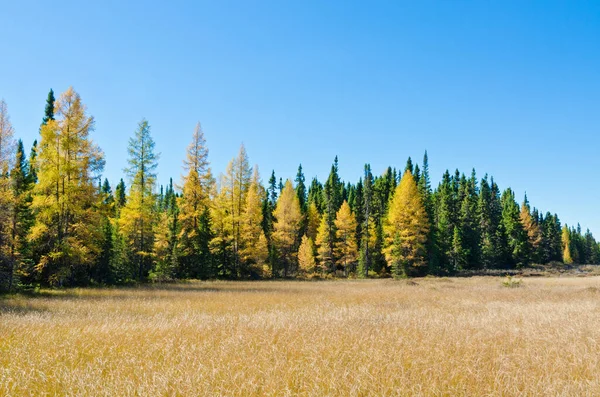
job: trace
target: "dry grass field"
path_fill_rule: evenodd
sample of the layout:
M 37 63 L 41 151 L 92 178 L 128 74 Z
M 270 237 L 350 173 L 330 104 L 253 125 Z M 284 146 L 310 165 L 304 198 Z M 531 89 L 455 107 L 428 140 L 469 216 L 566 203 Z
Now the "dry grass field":
M 0 396 L 80 395 L 109 396 L 282 395 L 354 396 L 377 395 L 530 395 L 600 395 L 600 277 L 528 278 L 517 288 L 505 288 L 500 277 L 478 277 L 461 279 L 439 279 L 302 282 L 198 282 L 124 289 L 103 289 L 48 291 L 36 297 L 15 296 L 0 298 Z

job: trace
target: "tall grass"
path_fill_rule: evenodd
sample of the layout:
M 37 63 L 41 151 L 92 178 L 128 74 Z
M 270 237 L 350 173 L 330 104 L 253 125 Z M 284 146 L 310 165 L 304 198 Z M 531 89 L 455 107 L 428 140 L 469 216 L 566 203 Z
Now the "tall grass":
M 500 277 L 462 279 L 419 279 L 414 283 L 389 280 L 309 282 L 200 282 L 127 289 L 97 289 L 50 292 L 34 298 L 17 296 L 0 300 L 0 396 L 49 395 L 137 396 L 222 395 L 351 395 L 600 395 L 600 278 L 527 278 L 521 288 L 504 288 Z

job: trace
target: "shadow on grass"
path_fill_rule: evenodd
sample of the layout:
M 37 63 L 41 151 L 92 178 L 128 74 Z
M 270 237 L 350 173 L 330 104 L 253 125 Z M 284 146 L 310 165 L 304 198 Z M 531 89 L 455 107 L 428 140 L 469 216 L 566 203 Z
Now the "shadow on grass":
M 0 317 L 4 315 L 23 315 L 35 313 L 45 313 L 49 311 L 47 309 L 38 307 L 33 305 L 29 302 L 25 300 L 21 299 L 8 299 L 4 298 L 0 298 Z
M 11 294 L 0 295 L 0 313 L 12 310 L 26 310 L 23 303 L 32 300 L 74 300 L 91 301 L 114 300 L 159 299 L 182 299 L 181 294 L 204 294 L 246 294 L 250 293 L 261 294 L 273 294 L 282 293 L 289 294 L 310 293 L 303 289 L 293 287 L 289 284 L 303 281 L 283 280 L 245 281 L 210 281 L 190 280 L 170 283 L 145 283 L 123 286 L 61 288 L 51 289 L 35 289 L 21 291 Z

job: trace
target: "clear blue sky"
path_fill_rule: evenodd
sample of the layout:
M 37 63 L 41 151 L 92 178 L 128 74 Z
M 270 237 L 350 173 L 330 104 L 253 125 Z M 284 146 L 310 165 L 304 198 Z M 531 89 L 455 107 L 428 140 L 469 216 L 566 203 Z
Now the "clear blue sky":
M 577 223 L 600 235 L 600 1 L 419 1 L 357 2 L 345 1 L 199 2 L 72 1 L 48 2 L 20 0 L 3 3 L 1 24 L 0 96 L 7 101 L 14 127 L 28 148 L 37 135 L 47 93 L 51 87 L 59 94 L 73 84 L 97 122 L 94 138 L 106 152 L 106 176 L 114 184 L 125 166 L 127 140 L 142 117 L 148 118 L 160 153 L 159 179 L 164 184 L 170 175 L 179 180 L 181 163 L 196 121 L 202 121 L 215 173 L 221 173 L 244 141 L 252 163 L 258 164 L 265 182 L 273 168 L 278 176 L 293 177 L 300 162 L 308 177 L 325 178 L 335 155 L 339 156 L 341 177 L 355 182 L 368 161 L 379 174 L 388 164 L 402 168 L 409 155 L 420 162 L 425 149 L 429 151 L 432 179 L 436 185 L 446 168 L 493 175 L 502 189 L 511 185 L 521 201 L 525 190 L 534 206 L 557 213 L 563 222 Z

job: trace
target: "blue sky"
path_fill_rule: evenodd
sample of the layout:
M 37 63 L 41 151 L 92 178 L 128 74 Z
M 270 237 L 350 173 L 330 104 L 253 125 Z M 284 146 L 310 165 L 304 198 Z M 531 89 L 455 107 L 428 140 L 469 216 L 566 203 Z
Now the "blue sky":
M 424 151 L 428 149 L 432 179 L 436 185 L 446 168 L 493 175 L 502 189 L 511 185 L 520 201 L 525 191 L 534 207 L 558 213 L 563 222 L 589 227 L 600 238 L 600 36 L 600 1 L 409 1 L 367 2 L 337 1 L 207 2 L 63 1 L 56 3 L 23 0 L 3 3 L 0 29 L 3 47 L 0 65 L 0 97 L 6 100 L 15 130 L 28 147 L 37 136 L 48 89 L 61 93 L 72 84 L 97 122 L 93 137 L 106 152 L 106 176 L 115 184 L 126 164 L 127 140 L 142 117 L 148 118 L 160 153 L 159 179 L 164 184 L 170 175 L 179 180 L 182 160 L 196 121 L 202 122 L 214 171 L 219 174 L 244 142 L 252 163 L 257 163 L 265 182 L 273 168 L 278 177 L 293 177 L 300 162 L 307 176 L 325 179 L 335 154 L 339 156 L 341 177 L 355 182 L 367 161 L 378 174 L 388 165 L 403 167 L 408 156 L 420 162 Z

